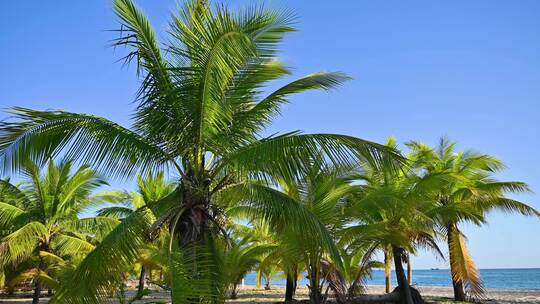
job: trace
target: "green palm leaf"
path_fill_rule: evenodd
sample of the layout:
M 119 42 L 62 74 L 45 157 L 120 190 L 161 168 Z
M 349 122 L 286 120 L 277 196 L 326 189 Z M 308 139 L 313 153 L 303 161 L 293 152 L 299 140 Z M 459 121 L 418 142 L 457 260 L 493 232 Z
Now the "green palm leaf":
M 16 107 L 12 109 L 11 114 L 20 120 L 13 122 L 0 122 L 0 164 L 4 170 L 17 171 L 25 161 L 23 156 L 32 156 L 33 160 L 41 163 L 51 155 L 56 156 L 64 147 L 68 158 L 76 157 L 85 163 L 92 164 L 106 173 L 110 173 L 115 175 L 128 176 L 138 169 L 149 170 L 163 167 L 171 158 L 156 145 L 133 132 L 103 118 L 89 115 L 57 111 L 39 111 Z
M 112 231 L 103 240 L 98 247 L 97 247 L 86 256 L 70 279 L 56 294 L 52 303 L 99 303 L 108 297 L 109 294 L 116 289 L 121 280 L 120 274 L 136 261 L 141 250 L 147 241 L 146 237 L 149 227 L 149 223 L 145 220 L 144 213 L 149 211 L 142 211 L 134 213 L 124 220 Z
M 15 265 L 19 263 L 30 256 L 39 243 L 39 238 L 43 238 L 48 234 L 48 229 L 42 223 L 33 221 L 26 224 L 3 238 L 0 244 L 0 265 L 6 265 L 8 264 Z

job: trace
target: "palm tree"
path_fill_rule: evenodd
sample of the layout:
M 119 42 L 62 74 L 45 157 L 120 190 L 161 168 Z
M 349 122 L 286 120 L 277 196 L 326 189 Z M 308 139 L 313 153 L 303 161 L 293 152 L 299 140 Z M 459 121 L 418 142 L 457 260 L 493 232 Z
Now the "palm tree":
M 378 268 L 383 267 L 383 263 L 374 260 L 373 254 L 375 247 L 367 246 L 364 248 L 355 248 L 355 250 L 349 252 L 344 249 L 340 249 L 340 254 L 342 261 L 342 267 L 339 267 L 330 263 L 326 263 L 326 270 L 330 289 L 332 289 L 336 297 L 336 301 L 339 303 L 346 303 L 352 300 L 353 298 L 365 293 L 365 280 L 371 276 L 372 268 Z
M 292 242 L 288 241 L 291 237 L 295 237 L 288 231 L 276 230 L 263 220 L 258 219 L 249 223 L 249 227 L 239 225 L 235 226 L 240 228 L 238 231 L 241 235 L 248 236 L 261 245 L 273 245 L 271 250 L 263 257 L 256 269 L 256 287 L 260 288 L 263 277 L 266 279 L 265 289 L 270 289 L 271 279 L 282 271 L 286 279 L 285 302 L 289 302 L 293 301 L 297 286 L 297 282 L 300 275 L 299 270 L 299 265 L 302 261 L 301 257 L 302 253 L 294 246 L 287 246 Z M 236 206 L 226 211 L 232 218 L 239 216 L 239 219 L 245 218 L 245 209 L 241 206 Z
M 307 211 L 306 216 L 318 222 L 324 234 L 317 234 L 311 235 L 305 230 L 291 229 L 287 226 L 283 226 L 281 230 L 276 230 L 280 235 L 279 239 L 280 255 L 286 269 L 291 267 L 285 266 L 291 264 L 287 256 L 295 255 L 300 257 L 299 262 L 303 264 L 309 280 L 310 301 L 317 304 L 325 302 L 326 294 L 323 288 L 328 279 L 324 274 L 323 267 L 329 260 L 340 267 L 341 261 L 339 253 L 332 237 L 345 223 L 345 219 L 342 215 L 341 210 L 347 195 L 355 189 L 350 183 L 350 169 L 333 166 L 329 167 L 325 166 L 320 156 L 311 161 L 310 167 L 303 177 L 298 181 L 282 179 L 279 187 L 281 191 L 269 189 L 266 191 L 273 194 L 275 199 L 291 205 L 297 205 Z M 325 244 L 321 244 L 321 239 L 328 235 L 324 240 Z
M 203 242 L 210 232 L 218 230 L 220 211 L 215 205 L 214 198 L 224 188 L 251 178 L 268 180 L 270 176 L 297 177 L 305 167 L 304 160 L 323 152 L 324 159 L 334 162 L 356 162 L 359 158 L 376 161 L 385 150 L 379 145 L 353 137 L 333 134 L 302 134 L 295 132 L 265 137 L 260 136 L 292 94 L 313 89 L 332 89 L 349 78 L 343 74 L 317 72 L 284 85 L 269 94 L 264 94 L 267 83 L 289 74 L 289 70 L 275 58 L 283 35 L 294 30 L 292 15 L 286 11 L 251 8 L 235 13 L 220 5 L 212 10 L 206 1 L 189 1 L 171 18 L 168 43 L 160 44 L 148 20 L 131 0 L 114 0 L 114 10 L 121 24 L 115 44 L 130 49 L 125 62 L 136 62 L 141 81 L 132 128 L 126 128 L 101 117 L 63 111 L 41 111 L 15 107 L 10 111 L 13 119 L 0 123 L 0 166 L 6 170 L 18 170 L 23 155 L 39 160 L 50 155 L 55 156 L 62 152 L 70 157 L 82 160 L 112 176 L 128 177 L 134 173 L 165 170 L 178 176 L 178 187 L 160 205 L 166 212 L 158 222 L 169 227 L 172 234 L 178 237 L 179 248 Z M 94 265 L 83 263 L 84 267 L 99 267 L 114 273 L 129 264 L 139 251 L 149 227 L 140 221 L 142 210 L 124 220 L 118 231 L 125 231 L 121 241 L 111 237 L 104 246 L 115 252 L 107 261 Z M 107 293 L 102 291 L 118 284 L 109 280 L 89 281 L 88 272 L 80 270 L 74 284 L 84 282 L 87 286 L 73 286 L 73 291 L 86 290 L 88 294 L 76 296 L 96 300 Z M 284 205 L 279 208 L 266 208 L 266 216 L 277 220 L 297 214 L 293 206 Z M 185 299 L 173 289 L 174 302 Z M 305 229 L 306 225 L 296 218 L 297 228 Z
M 384 244 L 383 247 L 384 267 L 383 266 L 384 271 L 385 281 L 385 292 L 390 294 L 392 285 L 391 280 L 391 266 L 393 258 L 391 253 L 391 249 L 389 244 Z
M 50 289 L 58 289 L 61 270 L 66 270 L 73 258 L 92 250 L 95 245 L 91 238 L 100 239 L 118 223 L 118 221 L 101 217 L 79 219 L 78 214 L 89 206 L 104 198 L 91 195 L 93 190 L 106 184 L 105 180 L 98 176 L 95 171 L 86 166 L 82 166 L 73 171 L 71 161 L 62 161 L 56 165 L 51 159 L 44 174 L 40 174 L 40 169 L 34 162 L 26 161 L 23 166 L 24 181 L 19 188 L 5 180 L 0 180 L 1 193 L 0 198 L 0 231 L 5 231 L 0 240 L 0 270 L 10 269 L 16 273 L 7 284 L 11 286 L 32 279 L 34 287 L 33 303 L 38 303 L 43 284 Z
M 221 243 L 222 249 L 221 257 L 223 265 L 223 271 L 226 277 L 225 280 L 230 290 L 230 299 L 237 299 L 237 287 L 248 272 L 254 270 L 257 265 L 260 264 L 265 255 L 273 249 L 274 245 L 266 244 L 260 244 L 252 240 L 250 235 L 239 240 L 234 240 L 228 243 L 224 242 Z
M 505 212 L 516 212 L 526 215 L 540 215 L 535 209 L 519 201 L 506 197 L 508 193 L 529 191 L 528 187 L 524 182 L 510 181 L 499 181 L 493 178 L 493 175 L 504 167 L 501 161 L 491 156 L 469 150 L 456 152 L 454 143 L 445 138 L 441 138 L 437 147 L 433 148 L 418 142 L 411 142 L 407 144 L 413 151 L 413 157 L 417 170 L 430 174 L 447 174 L 447 181 L 434 194 L 435 207 L 430 211 L 430 216 L 437 220 L 438 228 L 443 231 L 447 242 L 455 301 L 466 301 L 465 286 L 471 296 L 482 296 L 484 291 L 479 273 L 465 243 L 465 237 L 459 227 L 461 223 L 468 222 L 478 225 L 486 223 L 486 214 L 492 210 L 499 210 Z
M 346 219 L 341 212 L 346 201 L 346 197 L 354 191 L 354 186 L 350 185 L 351 178 L 350 173 L 340 168 L 324 168 L 317 159 L 301 182 L 287 185 L 285 189 L 291 197 L 297 200 L 313 213 L 316 218 L 327 228 L 331 235 L 337 235 L 337 232 L 343 228 L 346 223 Z M 303 254 L 303 260 L 309 281 L 310 297 L 310 302 L 317 304 L 322 303 L 326 301 L 326 293 L 323 289 L 325 284 L 328 280 L 329 271 L 325 265 L 334 265 L 335 269 L 342 267 L 341 255 L 327 252 L 316 243 L 311 242 L 310 238 L 303 237 L 299 235 L 294 238 L 288 238 Z
M 156 220 L 160 215 L 156 212 L 160 211 L 152 206 L 171 193 L 174 189 L 175 185 L 165 179 L 164 172 L 160 172 L 154 175 L 150 173 L 144 177 L 140 176 L 137 177 L 137 191 L 126 194 L 124 199 L 120 201 L 124 203 L 124 206 L 113 206 L 102 208 L 97 211 L 98 216 L 115 218 L 120 219 L 124 219 L 134 214 L 138 210 L 142 208 L 148 208 L 150 212 L 148 213 L 147 218 L 149 224 L 154 224 Z M 159 246 L 163 246 L 163 239 L 169 236 L 163 232 L 159 241 L 156 236 L 148 236 L 148 238 L 152 238 L 155 242 L 147 244 L 147 248 L 142 250 L 142 253 L 137 260 L 140 265 L 139 283 L 137 293 L 133 300 L 141 299 L 144 294 L 146 275 L 152 266 L 156 265 L 156 261 L 152 260 L 157 252 L 158 256 L 160 252 Z
M 430 194 L 435 185 L 441 183 L 440 177 L 435 175 L 418 176 L 410 173 L 408 162 L 402 164 L 398 170 L 392 167 L 384 168 L 380 170 L 367 164 L 362 164 L 363 173 L 359 175 L 362 183 L 361 190 L 355 193 L 356 198 L 352 199 L 346 211 L 347 215 L 353 218 L 356 223 L 343 229 L 341 243 L 353 249 L 358 246 L 362 248 L 368 243 L 374 248 L 389 248 L 393 257 L 400 298 L 402 303 L 413 304 L 417 295 L 412 292 L 404 271 L 402 262 L 406 260 L 406 252 L 415 252 L 416 248 L 421 247 L 433 249 L 438 255 L 443 256 L 435 242 L 437 236 L 433 228 L 433 220 L 426 214 L 431 208 Z M 391 137 L 385 145 L 396 149 L 395 140 Z
M 256 270 L 256 285 L 259 289 L 264 279 L 264 290 L 271 290 L 272 280 L 278 276 L 281 270 L 276 263 L 269 259 L 265 259 L 259 266 Z

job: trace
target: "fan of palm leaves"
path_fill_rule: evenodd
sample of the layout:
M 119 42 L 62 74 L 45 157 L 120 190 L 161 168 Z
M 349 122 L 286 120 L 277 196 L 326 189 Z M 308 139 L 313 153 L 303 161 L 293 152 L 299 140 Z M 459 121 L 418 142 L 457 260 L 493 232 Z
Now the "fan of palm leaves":
M 95 171 L 84 165 L 72 171 L 72 161 L 62 161 L 57 164 L 50 160 L 43 174 L 37 165 L 28 159 L 23 166 L 23 182 L 18 186 L 12 184 L 7 180 L 0 180 L 0 268 L 8 275 L 5 283 L 9 288 L 32 279 L 35 287 L 34 302 L 38 295 L 42 284 L 51 289 L 58 289 L 64 273 L 70 270 L 84 254 L 94 249 L 95 245 L 118 224 L 117 220 L 101 217 L 79 219 L 78 215 L 89 206 L 96 204 L 109 197 L 109 193 L 92 195 L 93 190 L 107 183 Z
M 495 157 L 470 150 L 456 151 L 455 144 L 443 136 L 435 148 L 419 142 L 412 141 L 406 144 L 411 148 L 412 168 L 426 175 L 442 175 L 446 176 L 446 182 L 433 188 L 433 198 L 434 206 L 427 214 L 434 219 L 435 226 L 445 238 L 447 243 L 454 290 L 456 300 L 465 300 L 465 286 L 470 296 L 480 298 L 484 295 L 484 290 L 480 275 L 466 246 L 465 237 L 459 229 L 459 224 L 467 222 L 479 225 L 486 223 L 487 213 L 492 210 L 499 210 L 505 212 L 515 212 L 530 216 L 540 216 L 538 211 L 524 203 L 507 197 L 507 193 L 516 193 L 530 191 L 527 184 L 517 181 L 499 181 L 493 178 L 493 174 L 504 168 L 504 164 Z

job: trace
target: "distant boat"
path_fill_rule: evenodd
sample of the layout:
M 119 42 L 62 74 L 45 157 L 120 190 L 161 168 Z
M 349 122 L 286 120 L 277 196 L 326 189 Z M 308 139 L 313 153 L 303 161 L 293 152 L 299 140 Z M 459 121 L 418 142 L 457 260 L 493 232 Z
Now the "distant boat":
M 440 270 L 440 268 L 432 268 L 429 270 Z

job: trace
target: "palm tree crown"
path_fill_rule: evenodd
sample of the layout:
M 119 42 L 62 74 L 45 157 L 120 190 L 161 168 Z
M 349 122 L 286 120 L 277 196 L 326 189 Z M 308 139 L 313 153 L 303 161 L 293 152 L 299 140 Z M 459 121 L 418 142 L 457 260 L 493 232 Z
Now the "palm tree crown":
M 99 217 L 79 219 L 78 215 L 88 207 L 106 198 L 107 194 L 92 196 L 92 192 L 99 187 L 106 184 L 105 180 L 98 176 L 95 171 L 84 165 L 72 172 L 72 161 L 62 161 L 56 165 L 51 159 L 43 176 L 38 166 L 30 160 L 24 163 L 23 172 L 25 179 L 19 188 L 5 180 L 0 181 L 1 194 L 0 199 L 0 231 L 3 231 L 0 241 L 0 269 L 18 269 L 8 283 L 12 286 L 33 277 L 38 294 L 41 282 L 51 288 L 59 288 L 59 271 L 66 268 L 68 262 L 79 256 L 92 250 L 97 242 L 117 224 L 116 220 Z
M 505 167 L 501 161 L 492 156 L 469 150 L 465 151 L 455 151 L 455 143 L 443 137 L 435 148 L 413 141 L 407 144 L 413 151 L 411 156 L 416 170 L 426 175 L 445 175 L 445 182 L 434 188 L 433 202 L 434 206 L 429 213 L 430 217 L 434 219 L 438 230 L 445 236 L 447 242 L 454 289 L 455 299 L 465 301 L 464 286 L 468 289 L 470 296 L 482 296 L 484 292 L 479 272 L 466 246 L 465 237 L 459 227 L 461 223 L 467 222 L 479 225 L 486 223 L 487 219 L 487 213 L 492 210 L 499 210 L 505 212 L 517 212 L 524 215 L 533 215 L 540 216 L 540 213 L 533 208 L 517 200 L 508 197 L 507 193 L 525 192 L 530 191 L 526 183 L 515 181 L 498 181 L 492 176 Z

